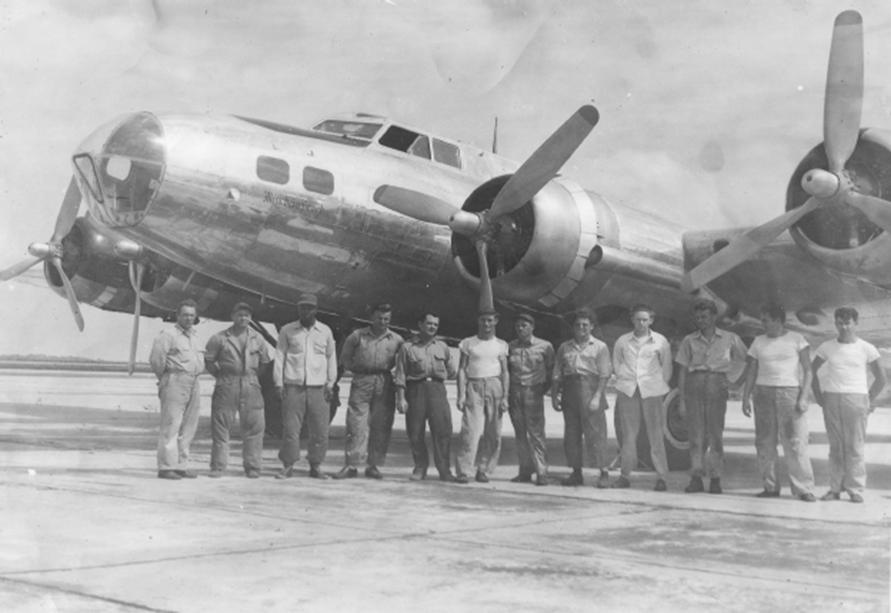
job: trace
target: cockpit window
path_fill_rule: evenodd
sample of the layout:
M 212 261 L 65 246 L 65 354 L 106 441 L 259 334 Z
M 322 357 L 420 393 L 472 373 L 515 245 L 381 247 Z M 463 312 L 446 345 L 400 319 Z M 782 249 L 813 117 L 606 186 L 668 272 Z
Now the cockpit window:
M 409 154 L 427 159 L 431 159 L 430 145 L 428 137 L 413 131 L 397 126 L 393 125 L 382 135 L 378 142 L 383 146 L 405 152 Z
M 460 150 L 456 145 L 433 138 L 433 149 L 434 159 L 438 162 L 460 169 L 462 167 L 461 160 Z
M 368 140 L 372 140 L 383 124 L 377 123 L 370 123 L 355 121 L 333 120 L 326 120 L 316 125 L 313 129 L 317 131 L 353 138 Z

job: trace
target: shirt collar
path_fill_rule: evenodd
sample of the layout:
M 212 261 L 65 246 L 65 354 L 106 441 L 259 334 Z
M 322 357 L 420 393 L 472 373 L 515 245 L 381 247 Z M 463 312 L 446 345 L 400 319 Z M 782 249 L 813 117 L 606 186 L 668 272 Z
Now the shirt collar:
M 193 326 L 187 330 L 183 328 L 177 323 L 174 328 L 180 333 L 187 336 L 194 336 L 197 332 Z

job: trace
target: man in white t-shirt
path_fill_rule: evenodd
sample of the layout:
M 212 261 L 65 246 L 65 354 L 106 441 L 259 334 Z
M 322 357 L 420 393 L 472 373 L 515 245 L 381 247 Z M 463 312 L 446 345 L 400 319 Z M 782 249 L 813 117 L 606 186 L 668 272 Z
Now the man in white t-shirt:
M 780 305 L 768 305 L 761 309 L 760 318 L 766 333 L 755 338 L 748 351 L 746 376 L 742 399 L 742 411 L 749 418 L 752 414 L 752 397 L 754 397 L 755 431 L 755 446 L 764 490 L 756 495 L 762 498 L 780 497 L 781 488 L 776 472 L 778 441 L 782 444 L 793 495 L 806 502 L 817 501 L 813 493 L 814 475 L 808 452 L 808 426 L 806 414 L 809 405 L 808 397 L 811 381 L 810 348 L 804 337 L 799 333 L 785 329 L 786 312 Z
M 459 344 L 460 358 L 457 380 L 457 407 L 463 414 L 458 455 L 456 459 L 456 483 L 468 483 L 471 471 L 476 467 L 475 480 L 482 483 L 489 482 L 488 474 L 497 466 L 501 444 L 501 417 L 508 406 L 509 373 L 507 360 L 508 344 L 495 336 L 498 316 L 494 311 L 484 311 L 479 314 L 477 335 L 463 339 Z
M 879 353 L 875 346 L 857 337 L 856 331 L 859 315 L 855 308 L 843 307 L 835 310 L 835 325 L 838 332 L 837 339 L 824 342 L 818 349 L 812 365 L 814 397 L 822 407 L 829 445 L 830 489 L 820 500 L 839 500 L 842 488 L 847 491 L 852 502 L 861 503 L 866 483 L 866 468 L 864 454 L 867 416 L 873 409 L 872 403 L 886 384 L 886 377 L 879 361 Z M 825 364 L 826 368 L 821 382 L 818 371 Z M 872 385 L 867 384 L 870 371 L 874 378 Z

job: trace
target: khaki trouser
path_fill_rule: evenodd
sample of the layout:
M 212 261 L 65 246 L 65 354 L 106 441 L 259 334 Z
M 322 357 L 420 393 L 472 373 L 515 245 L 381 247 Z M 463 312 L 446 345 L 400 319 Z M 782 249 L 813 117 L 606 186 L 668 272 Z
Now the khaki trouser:
M 814 486 L 814 476 L 808 453 L 808 428 L 806 413 L 797 412 L 797 403 L 800 387 L 755 386 L 753 399 L 755 418 L 755 445 L 764 489 L 770 491 L 779 491 L 781 486 L 777 479 L 776 468 L 778 457 L 777 448 L 778 442 L 782 444 L 784 457 L 787 467 L 793 495 L 799 496 L 806 493 L 812 493 Z
M 452 432 L 451 410 L 448 401 L 445 387 L 442 381 L 435 380 L 407 381 L 405 392 L 408 408 L 405 416 L 406 426 L 415 468 L 426 473 L 429 462 L 429 457 L 425 437 L 425 430 L 428 422 L 430 429 L 434 463 L 440 475 L 444 476 L 450 474 L 450 447 Z
M 564 449 L 568 466 L 575 470 L 586 466 L 605 470 L 609 463 L 607 456 L 607 426 L 605 414 L 606 403 L 605 398 L 598 411 L 590 411 L 588 407 L 598 387 L 600 377 L 572 376 L 563 379 L 561 396 L 564 419 Z M 584 438 L 584 448 L 582 443 Z
M 684 396 L 687 413 L 687 424 L 690 444 L 689 451 L 691 459 L 691 476 L 720 478 L 723 470 L 723 435 L 728 395 L 728 383 L 726 374 L 713 372 L 692 372 L 687 375 Z
M 212 398 L 211 423 L 212 443 L 210 469 L 224 471 L 228 466 L 230 431 L 236 422 L 236 414 L 239 418 L 242 440 L 242 458 L 244 471 L 260 471 L 262 466 L 263 439 L 265 428 L 264 402 L 259 382 L 255 375 L 221 375 L 217 379 Z
M 182 372 L 166 372 L 159 381 L 159 394 L 161 409 L 159 435 L 157 451 L 158 470 L 184 470 L 188 462 L 190 447 L 198 425 L 200 405 L 200 390 L 197 376 Z
M 662 407 L 663 400 L 661 396 L 642 398 L 638 387 L 632 398 L 621 392 L 617 392 L 616 409 L 619 417 L 622 430 L 621 453 L 621 474 L 627 478 L 637 466 L 638 457 L 637 448 L 637 441 L 642 418 L 644 423 L 650 447 L 650 453 L 652 465 L 659 478 L 663 479 L 667 477 L 668 469 L 663 432 L 665 419 Z
M 290 467 L 300 459 L 300 434 L 304 419 L 308 422 L 309 437 L 307 458 L 311 466 L 319 464 L 324 461 L 327 451 L 330 413 L 329 404 L 325 399 L 323 386 L 302 386 L 285 384 L 282 402 L 283 434 L 282 445 L 278 456 L 284 467 Z
M 514 384 L 510 386 L 509 403 L 509 411 L 512 424 L 514 428 L 520 475 L 528 476 L 534 473 L 542 476 L 547 474 L 546 444 L 544 406 L 543 398 L 544 394 L 544 383 L 532 386 L 523 386 Z
M 346 420 L 346 432 L 345 455 L 346 465 L 355 467 L 367 460 L 368 466 L 380 466 L 384 463 L 389 445 L 395 413 L 395 390 L 390 373 L 354 375 L 351 383 Z
M 476 472 L 488 474 L 497 467 L 501 446 L 501 415 L 500 406 L 504 392 L 500 377 L 491 377 L 479 379 L 469 379 L 467 383 L 465 409 L 463 413 L 459 452 L 456 459 L 456 472 L 461 475 L 471 475 L 476 467 Z
M 867 394 L 845 394 L 824 392 L 823 412 L 829 446 L 830 490 L 837 493 L 843 489 L 849 492 L 862 493 L 866 486 L 866 467 L 864 454 L 867 420 L 869 411 L 869 399 Z

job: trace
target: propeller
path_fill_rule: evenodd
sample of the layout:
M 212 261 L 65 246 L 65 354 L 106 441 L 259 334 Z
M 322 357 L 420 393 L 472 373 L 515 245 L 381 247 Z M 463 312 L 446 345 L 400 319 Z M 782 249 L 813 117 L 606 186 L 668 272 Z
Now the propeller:
M 131 339 L 128 366 L 128 374 L 131 375 L 135 372 L 135 365 L 141 313 L 141 290 L 143 277 L 145 269 L 145 265 L 131 260 L 128 265 L 128 269 L 130 281 L 135 293 L 134 318 Z
M 79 330 L 83 332 L 84 322 L 74 290 L 69 279 L 62 266 L 62 241 L 71 232 L 79 211 L 81 200 L 81 193 L 73 176 L 70 181 L 57 217 L 53 233 L 48 243 L 33 243 L 27 248 L 32 257 L 16 264 L 0 272 L 0 281 L 7 281 L 13 279 L 37 264 L 46 261 L 51 262 L 59 275 L 71 310 Z
M 804 204 L 736 237 L 725 247 L 685 274 L 682 284 L 684 290 L 691 291 L 703 286 L 740 264 L 771 242 L 809 213 L 822 207 L 851 206 L 862 212 L 869 220 L 886 231 L 891 232 L 891 202 L 868 194 L 860 193 L 846 165 L 855 150 L 859 138 L 863 93 L 863 49 L 862 18 L 856 11 L 850 10 L 839 14 L 835 20 L 828 67 L 824 109 L 823 144 L 828 160 L 829 169 L 813 168 L 803 175 L 801 183 L 803 189 L 810 197 Z
M 389 185 L 382 185 L 375 190 L 373 197 L 374 201 L 393 210 L 420 221 L 442 225 L 446 225 L 455 210 L 454 205 L 435 197 L 415 190 Z

